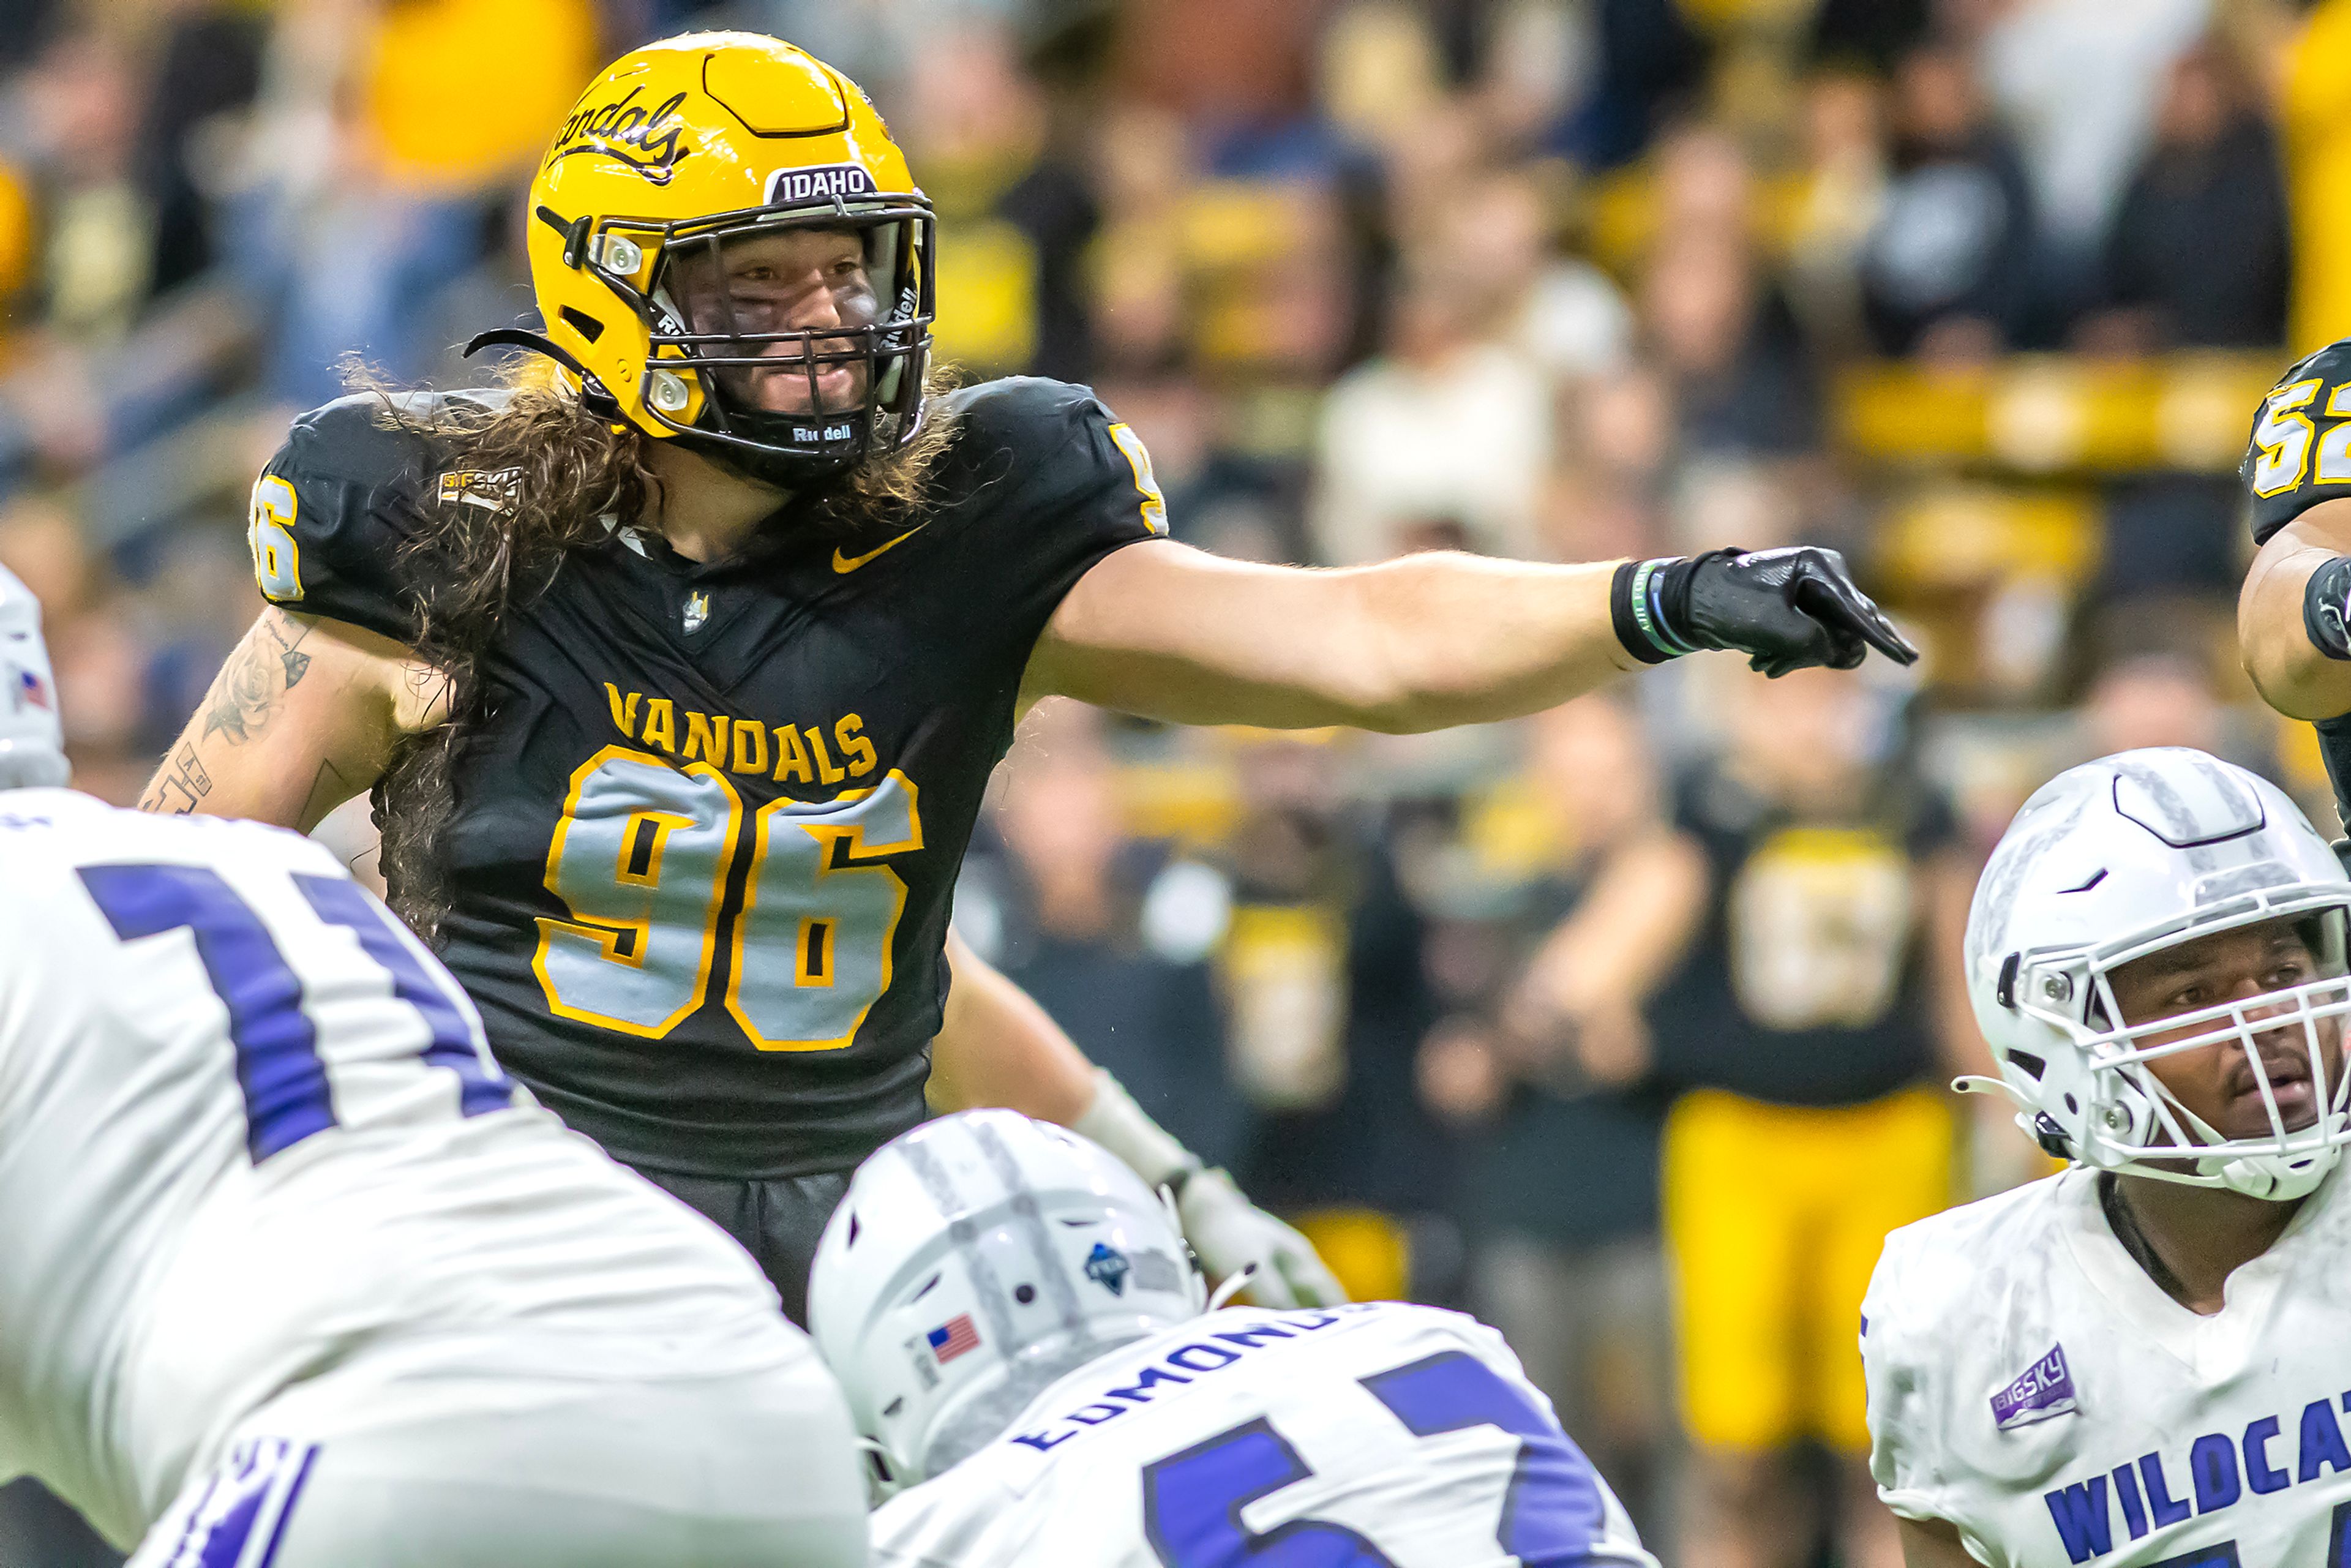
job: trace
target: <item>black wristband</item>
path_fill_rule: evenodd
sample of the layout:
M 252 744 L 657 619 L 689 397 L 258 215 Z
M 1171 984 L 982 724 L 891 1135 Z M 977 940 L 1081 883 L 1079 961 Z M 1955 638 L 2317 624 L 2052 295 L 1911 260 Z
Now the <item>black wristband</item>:
M 1681 558 L 1661 558 L 1642 561 L 1627 561 L 1619 566 L 1611 583 L 1611 612 L 1614 630 L 1625 649 L 1643 664 L 1656 664 L 1696 650 L 1667 630 L 1659 592 L 1667 570 L 1682 563 Z
M 2306 584 L 2302 603 L 2305 634 L 2314 646 L 2329 659 L 2351 662 L 2351 628 L 2346 624 L 2346 601 L 2351 601 L 2351 558 L 2336 555 L 2313 573 Z

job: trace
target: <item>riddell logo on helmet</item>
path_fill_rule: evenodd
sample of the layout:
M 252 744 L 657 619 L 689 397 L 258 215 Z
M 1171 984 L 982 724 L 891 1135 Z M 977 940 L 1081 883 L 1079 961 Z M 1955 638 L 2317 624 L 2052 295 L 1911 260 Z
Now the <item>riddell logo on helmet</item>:
M 564 123 L 547 156 L 546 166 L 581 152 L 601 152 L 623 162 L 655 184 L 667 184 L 677 162 L 687 154 L 678 144 L 685 125 L 678 111 L 687 94 L 679 91 L 649 110 L 633 104 L 641 87 L 621 99 L 578 110 Z
M 769 179 L 766 205 L 792 204 L 833 199 L 873 196 L 877 189 L 870 172 L 855 163 L 779 169 Z

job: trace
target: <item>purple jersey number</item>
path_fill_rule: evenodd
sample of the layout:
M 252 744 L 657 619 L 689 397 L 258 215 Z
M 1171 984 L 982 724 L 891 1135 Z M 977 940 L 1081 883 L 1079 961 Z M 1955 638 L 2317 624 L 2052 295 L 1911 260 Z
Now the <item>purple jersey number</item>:
M 1590 1464 L 1540 1404 L 1467 1352 L 1450 1350 L 1362 1380 L 1362 1385 L 1418 1437 L 1489 1426 L 1521 1439 L 1496 1532 L 1498 1544 L 1529 1568 L 1573 1568 L 1587 1563 L 1604 1530 L 1604 1506 Z M 1392 1560 L 1353 1530 L 1326 1521 L 1298 1520 L 1261 1533 L 1249 1531 L 1239 1518 L 1245 1506 L 1314 1473 L 1262 1416 L 1153 1464 L 1143 1474 L 1145 1534 L 1165 1568 L 1393 1568 Z
M 216 873 L 206 867 L 172 864 L 111 864 L 81 867 L 80 879 L 119 937 L 127 942 L 188 928 L 213 988 L 225 1008 L 246 1114 L 248 1153 L 256 1165 L 338 1124 L 315 1026 L 304 1009 L 302 979 L 287 962 L 262 917 Z M 462 1113 L 470 1117 L 511 1104 L 511 1083 L 490 1062 L 456 998 L 454 980 L 437 973 L 406 944 L 389 912 L 354 884 L 338 878 L 296 874 L 292 880 L 322 920 L 353 932 L 363 952 L 388 973 L 395 998 L 423 1016 L 431 1034 L 423 1060 L 456 1072 Z

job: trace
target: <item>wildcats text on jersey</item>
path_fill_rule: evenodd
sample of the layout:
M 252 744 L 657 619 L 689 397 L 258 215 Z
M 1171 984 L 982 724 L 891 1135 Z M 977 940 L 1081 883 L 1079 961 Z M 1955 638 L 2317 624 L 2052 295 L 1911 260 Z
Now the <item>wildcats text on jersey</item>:
M 2043 1494 L 2055 1530 L 2072 1564 L 2087 1563 L 2114 1551 L 2116 1540 L 2139 1541 L 2155 1530 L 2229 1509 L 2245 1500 L 2275 1494 L 2333 1472 L 2351 1471 L 2351 1457 L 2333 1402 L 2324 1397 L 2304 1405 L 2291 1439 L 2280 1415 L 2266 1415 L 2247 1424 L 2241 1433 L 2213 1432 L 2194 1438 L 2168 1471 L 2161 1452 L 2149 1451 L 2083 1480 L 2053 1489 Z M 2344 1564 L 2344 1521 L 2351 1503 L 2335 1509 L 2335 1541 L 2325 1568 Z M 2351 1390 L 2339 1396 L 2342 1409 L 2351 1414 Z

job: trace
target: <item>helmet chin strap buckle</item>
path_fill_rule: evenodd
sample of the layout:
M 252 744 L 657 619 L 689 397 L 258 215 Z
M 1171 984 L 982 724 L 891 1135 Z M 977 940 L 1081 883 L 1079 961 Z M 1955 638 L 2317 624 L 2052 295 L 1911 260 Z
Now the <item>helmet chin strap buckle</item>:
M 2291 1202 L 2309 1195 L 2334 1168 L 2339 1159 L 2339 1149 L 2326 1148 L 2289 1162 L 2275 1155 L 2243 1156 L 2220 1162 L 2215 1174 L 2225 1188 L 2249 1197 L 2275 1202 Z
M 1951 1090 L 1961 1094 L 2002 1095 L 2017 1107 L 2016 1124 L 2049 1157 L 2071 1163 L 2075 1157 L 2071 1139 L 2052 1115 L 2037 1111 L 2031 1101 L 2003 1079 L 1982 1075 L 1961 1075 L 1951 1080 Z

